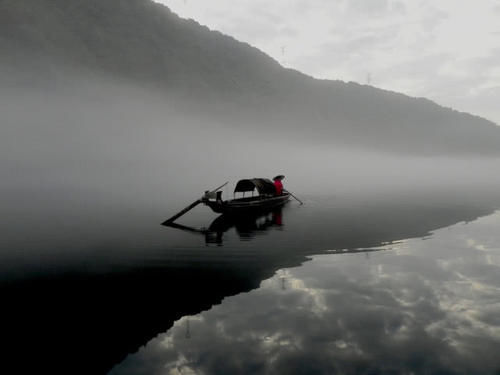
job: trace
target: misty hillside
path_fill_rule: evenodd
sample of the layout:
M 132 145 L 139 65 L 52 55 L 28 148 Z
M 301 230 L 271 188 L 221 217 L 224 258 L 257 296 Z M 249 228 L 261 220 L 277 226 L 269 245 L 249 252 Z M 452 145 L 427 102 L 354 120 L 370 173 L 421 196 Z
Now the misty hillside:
M 295 71 L 283 68 L 274 60 L 255 48 L 200 25 L 194 21 L 181 19 L 164 6 L 148 0 L 0 0 L 0 84 L 7 90 L 13 88 L 46 87 L 51 88 L 72 84 L 79 79 L 95 78 L 97 83 L 101 78 L 129 83 L 177 97 L 193 116 L 214 120 L 232 127 L 250 127 L 254 131 L 331 145 L 349 145 L 372 149 L 421 154 L 500 154 L 500 128 L 488 120 L 442 107 L 428 100 L 415 98 L 358 84 L 314 79 Z

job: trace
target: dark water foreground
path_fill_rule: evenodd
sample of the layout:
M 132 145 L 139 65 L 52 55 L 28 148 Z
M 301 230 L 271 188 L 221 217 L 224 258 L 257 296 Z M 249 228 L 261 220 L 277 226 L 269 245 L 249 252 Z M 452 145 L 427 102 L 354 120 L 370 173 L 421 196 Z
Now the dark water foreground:
M 158 216 L 130 211 L 114 231 L 85 230 L 96 225 L 93 221 L 55 231 L 38 244 L 39 250 L 23 253 L 22 261 L 3 249 L 1 326 L 4 366 L 15 366 L 17 373 L 112 374 L 214 373 L 493 373 L 500 368 L 494 349 L 500 347 L 498 228 L 500 195 L 494 191 L 452 192 L 448 190 L 386 195 L 305 196 L 306 205 L 291 204 L 281 212 L 244 223 L 214 222 L 209 233 L 197 233 L 159 226 Z M 99 238 L 90 251 L 86 241 L 90 235 Z M 36 237 L 25 242 L 26 247 L 37 248 Z

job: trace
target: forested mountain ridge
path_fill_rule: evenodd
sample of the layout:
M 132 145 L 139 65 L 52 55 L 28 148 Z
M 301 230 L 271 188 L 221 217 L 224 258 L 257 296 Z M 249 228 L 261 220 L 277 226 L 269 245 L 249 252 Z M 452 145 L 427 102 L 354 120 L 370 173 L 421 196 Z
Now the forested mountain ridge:
M 317 80 L 295 71 L 281 67 L 277 62 L 257 49 L 190 20 L 181 19 L 166 7 L 148 0 L 0 0 L 0 76 L 0 84 L 7 86 L 71 81 L 75 73 L 124 81 L 178 96 L 187 102 L 203 105 L 203 115 L 236 127 L 250 124 L 256 128 L 279 132 L 287 129 L 287 136 L 320 141 L 326 144 L 355 146 L 380 150 L 420 154 L 500 154 L 500 127 L 484 119 L 442 107 L 428 100 L 415 98 L 358 84 L 339 81 Z

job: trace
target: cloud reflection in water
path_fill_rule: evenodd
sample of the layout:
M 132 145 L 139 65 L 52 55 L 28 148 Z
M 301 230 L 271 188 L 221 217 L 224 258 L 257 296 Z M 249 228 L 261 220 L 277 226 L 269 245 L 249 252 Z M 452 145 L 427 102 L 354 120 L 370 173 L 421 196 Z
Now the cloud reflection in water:
M 497 354 L 500 343 L 500 235 L 498 231 L 500 212 L 470 223 L 462 223 L 436 231 L 427 239 L 411 239 L 386 246 L 384 251 L 361 254 L 336 254 L 316 256 L 300 267 L 280 270 L 271 278 L 262 282 L 259 289 L 225 299 L 220 305 L 198 315 L 180 319 L 168 333 L 160 335 L 112 370 L 110 374 L 224 374 L 247 373 L 273 374 L 394 373 L 428 373 L 453 374 L 494 373 L 500 369 L 500 360 Z

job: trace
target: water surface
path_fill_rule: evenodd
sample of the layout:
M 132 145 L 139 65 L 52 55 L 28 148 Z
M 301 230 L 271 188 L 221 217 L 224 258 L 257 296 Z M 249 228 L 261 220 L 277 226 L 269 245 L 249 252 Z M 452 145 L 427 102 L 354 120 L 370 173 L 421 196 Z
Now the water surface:
M 116 373 L 160 374 L 188 370 L 207 373 L 285 373 L 288 365 L 296 373 L 313 373 L 389 371 L 410 372 L 425 368 L 431 372 L 471 370 L 481 362 L 487 371 L 497 369 L 495 359 L 481 361 L 497 343 L 495 314 L 498 300 L 493 288 L 497 280 L 494 231 L 500 199 L 497 189 L 471 188 L 385 191 L 300 193 L 304 206 L 292 201 L 283 210 L 243 222 L 227 222 L 200 206 L 179 222 L 195 230 L 188 231 L 160 226 L 162 221 L 192 201 L 192 195 L 132 198 L 133 192 L 117 191 L 117 195 L 99 195 L 96 191 L 16 189 L 16 194 L 30 199 L 5 201 L 13 219 L 5 224 L 0 242 L 2 299 L 4 307 L 2 325 L 5 359 L 21 373 L 42 369 L 49 373 L 97 374 Z M 467 357 L 457 355 L 476 342 Z
M 497 354 L 500 347 L 500 211 L 469 223 L 461 223 L 435 231 L 425 237 L 404 240 L 358 253 L 340 252 L 332 248 L 331 254 L 317 255 L 298 267 L 280 269 L 270 278 L 262 281 L 256 290 L 227 298 L 210 310 L 178 320 L 170 330 L 160 335 L 112 370 L 110 374 L 229 374 L 233 373 L 290 374 L 444 373 L 449 374 L 497 373 L 500 369 L 500 360 Z

